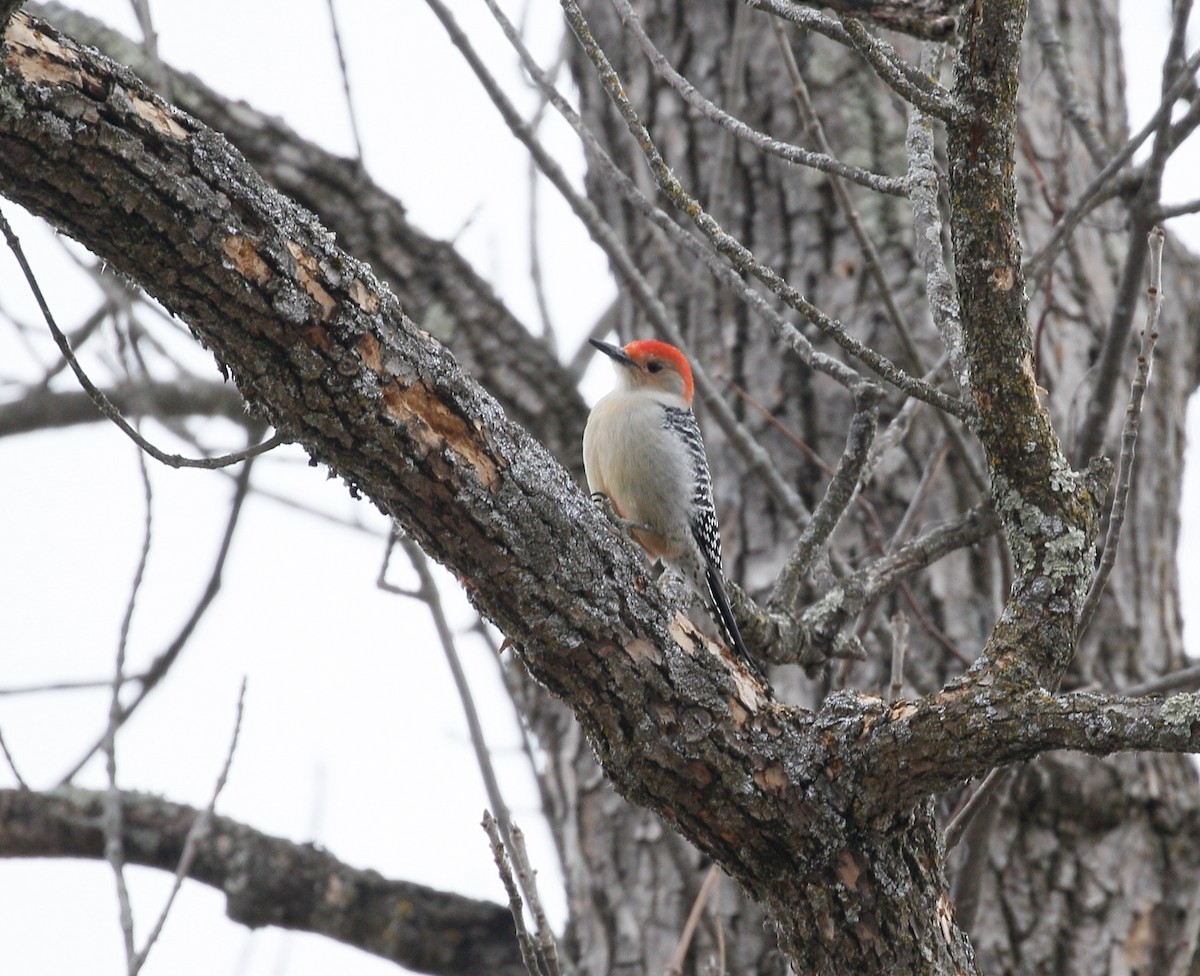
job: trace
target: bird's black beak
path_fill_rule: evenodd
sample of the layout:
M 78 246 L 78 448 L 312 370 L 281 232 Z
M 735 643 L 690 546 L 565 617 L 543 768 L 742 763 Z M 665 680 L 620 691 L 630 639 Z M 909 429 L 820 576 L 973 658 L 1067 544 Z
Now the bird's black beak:
M 589 338 L 589 343 L 619 364 L 628 367 L 636 366 L 636 363 L 625 352 L 621 347 L 604 342 L 594 338 Z

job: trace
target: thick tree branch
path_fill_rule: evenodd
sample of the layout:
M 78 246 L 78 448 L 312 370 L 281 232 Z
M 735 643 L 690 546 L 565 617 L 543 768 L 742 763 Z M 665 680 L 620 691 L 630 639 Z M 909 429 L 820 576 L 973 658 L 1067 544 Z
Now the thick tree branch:
M 502 906 L 443 892 L 422 885 L 385 879 L 374 871 L 352 868 L 315 846 L 272 837 L 225 817 L 214 816 L 195 846 L 188 877 L 226 893 L 229 918 L 251 928 L 269 925 L 321 934 L 420 972 L 451 976 L 475 976 L 481 972 L 517 976 L 524 974 L 507 910 Z M 103 792 L 61 788 L 50 793 L 0 789 L 0 849 L 9 857 L 68 857 L 102 859 L 105 850 L 101 824 Z M 128 863 L 174 872 L 183 854 L 191 828 L 202 811 L 153 796 L 128 792 L 121 795 L 123 849 Z
M 979 694 L 977 690 L 950 691 L 914 702 L 901 700 L 889 706 L 878 700 L 875 719 L 868 718 L 863 733 L 863 749 L 872 770 L 866 778 L 879 778 L 863 796 L 876 796 L 876 786 L 885 794 L 890 790 L 914 803 L 930 789 L 947 789 L 1004 764 L 1027 760 L 1049 750 L 1073 750 L 1100 757 L 1123 751 L 1200 752 L 1200 693 L 1185 692 L 1166 698 L 1160 696 L 1134 697 L 1080 693 L 1057 695 L 1036 688 L 1015 698 Z M 945 749 L 947 732 L 970 746 L 959 750 Z
M 930 792 L 1035 744 L 1012 721 L 1013 746 L 982 735 L 954 707 L 1019 716 L 1023 705 L 1045 706 L 1046 693 L 999 683 L 985 695 L 968 683 L 923 702 L 892 705 L 850 694 L 833 695 L 817 714 L 769 701 L 733 662 L 724 661 L 648 580 L 642 557 L 610 528 L 551 456 L 469 379 L 446 350 L 415 325 L 367 267 L 340 249 L 313 216 L 265 185 L 221 137 L 153 96 L 133 75 L 18 14 L 7 33 L 0 79 L 0 190 L 71 234 L 134 279 L 185 321 L 231 373 L 252 406 L 387 512 L 461 580 L 475 604 L 507 634 L 531 673 L 571 706 L 613 784 L 714 858 L 767 910 L 797 971 L 976 972 L 968 943 L 953 923 Z M 993 281 L 999 294 L 963 317 L 967 355 L 983 357 L 994 340 L 1006 366 L 1024 368 L 1020 312 L 1005 269 L 1021 268 L 1001 222 L 988 215 L 978 241 L 958 226 L 968 269 L 959 276 L 972 300 Z M 1025 481 L 1008 438 L 1036 404 L 1033 386 L 1019 375 L 1011 403 L 987 400 L 1009 388 L 972 359 L 972 382 L 993 470 L 1030 492 L 1057 490 L 1067 499 L 1046 511 L 1074 516 L 1074 480 L 1051 465 L 1052 434 L 1035 427 L 1033 468 L 1059 478 L 1058 488 Z M 1004 174 L 971 171 L 985 161 L 970 154 L 959 179 L 979 176 L 1002 218 L 1010 213 Z M 1190 696 L 1161 711 L 1163 733 L 1146 745 L 1175 748 L 1167 727 L 1191 723 Z M 1058 637 L 1027 627 L 1006 637 L 1013 654 L 1045 652 L 1036 642 Z M 1022 567 L 1024 582 L 1051 568 L 1046 530 L 1039 525 L 1041 550 Z M 1086 740 L 1067 717 L 1060 732 L 1046 726 L 1046 745 Z M 905 734 L 923 750 L 897 790 Z M 895 551 L 889 571 L 929 550 L 914 543 Z M 990 527 L 981 514 L 955 540 Z M 976 212 L 982 203 L 963 193 L 962 206 Z M 986 131 L 959 134 L 989 140 Z
M 339 249 L 312 216 L 265 185 L 223 139 L 156 98 L 133 75 L 19 14 L 6 34 L 0 89 L 0 190 L 82 241 L 179 315 L 230 371 L 250 404 L 400 522 L 424 549 L 455 572 L 478 607 L 511 639 L 532 673 L 571 706 L 614 785 L 718 860 L 770 913 L 792 958 L 801 967 L 824 968 L 830 959 L 876 965 L 881 944 L 899 967 L 913 969 L 931 944 L 948 966 L 967 963 L 963 939 L 945 940 L 937 912 L 947 884 L 941 872 L 921 869 L 912 849 L 936 845 L 936 826 L 927 803 L 916 810 L 911 831 L 865 836 L 846 816 L 839 788 L 824 772 L 838 737 L 821 746 L 809 713 L 764 700 L 758 686 L 714 649 L 647 579 L 643 557 L 618 536 L 552 458 L 463 373 L 444 348 L 414 325 L 366 267 Z M 903 878 L 904 906 L 838 883 L 838 852 L 866 844 L 888 878 Z M 883 943 L 860 944 L 846 920 L 876 913 Z M 809 891 L 827 892 L 820 908 L 804 907 Z M 852 725 L 839 713 L 830 719 L 848 732 Z
M 302 138 L 276 118 L 269 117 L 243 103 L 232 103 L 191 75 L 162 66 L 177 105 L 226 137 L 270 184 L 319 216 L 323 224 L 335 233 L 341 246 L 366 262 L 397 295 L 406 313 L 451 350 L 464 369 L 486 386 L 513 420 L 532 431 L 581 482 L 582 460 L 579 445 L 587 409 L 573 381 L 548 344 L 530 334 L 450 245 L 429 237 L 409 223 L 402 205 L 372 181 L 356 160 L 339 157 Z M 70 34 L 140 71 L 146 55 L 140 46 L 97 21 L 56 3 L 34 6 Z
M 988 458 L 995 508 L 1002 517 L 1018 572 L 1003 615 L 993 629 L 976 669 L 1019 685 L 1056 684 L 1074 652 L 1076 616 L 1089 586 L 1099 504 L 1103 494 L 1100 480 L 1073 472 L 1063 453 L 1049 415 L 1039 399 L 1034 371 L 1016 207 L 1015 156 L 1016 103 L 1021 34 L 1026 12 L 1023 0 L 1001 0 L 976 6 L 965 19 L 965 40 L 957 67 L 955 96 L 966 111 L 965 119 L 948 126 L 952 228 L 964 342 L 972 394 L 978 413 L 978 435 Z

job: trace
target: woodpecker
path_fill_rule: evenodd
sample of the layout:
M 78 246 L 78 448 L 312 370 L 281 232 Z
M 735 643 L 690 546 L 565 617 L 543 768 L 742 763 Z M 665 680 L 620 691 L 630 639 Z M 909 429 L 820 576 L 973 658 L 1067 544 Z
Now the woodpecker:
M 621 347 L 590 338 L 591 344 L 613 360 L 618 386 L 596 404 L 590 414 L 582 437 L 585 472 L 592 498 L 607 499 L 614 513 L 630 526 L 632 536 L 649 555 L 676 569 L 705 604 L 728 642 L 756 677 L 762 677 L 747 651 L 730 608 L 724 584 L 720 537 L 709 469 L 699 426 L 692 410 L 694 388 L 691 367 L 680 349 L 659 340 L 638 340 Z

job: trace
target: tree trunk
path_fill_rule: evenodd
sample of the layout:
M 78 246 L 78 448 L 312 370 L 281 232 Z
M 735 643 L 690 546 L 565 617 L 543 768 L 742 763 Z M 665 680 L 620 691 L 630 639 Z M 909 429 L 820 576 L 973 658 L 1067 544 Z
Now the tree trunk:
M 703 707 L 677 714 L 671 690 L 621 657 L 649 653 L 635 640 L 617 649 L 599 620 L 615 606 L 664 643 L 668 618 L 654 596 L 627 608 L 614 595 L 645 591 L 637 563 L 611 547 L 559 481 L 546 505 L 527 459 L 538 454 L 388 306 L 381 312 L 352 276 L 329 276 L 340 260 L 298 217 L 279 241 L 256 196 L 245 205 L 268 225 L 226 240 L 224 277 L 201 261 L 202 289 L 178 295 L 159 279 L 168 306 L 198 317 L 201 332 L 259 403 L 387 510 L 411 521 L 415 534 L 469 584 L 478 603 L 509 632 L 524 635 L 531 669 L 577 710 L 582 727 L 532 682 L 519 685 L 520 702 L 548 756 L 543 785 L 564 859 L 571 911 L 567 948 L 587 974 L 662 972 L 713 856 L 736 873 L 757 904 L 727 881 L 698 933 L 687 971 L 713 972 L 720 951 L 730 972 L 785 972 L 784 952 L 819 971 L 971 971 L 971 950 L 956 936 L 949 884 L 985 972 L 1176 972 L 1190 966 L 1197 926 L 1196 779 L 1187 760 L 1163 755 L 1099 761 L 1055 753 L 1025 766 L 969 835 L 949 880 L 941 872 L 940 812 L 892 764 L 888 731 L 958 722 L 951 696 L 929 710 L 879 704 L 839 688 L 877 695 L 889 684 L 889 619 L 900 610 L 912 618 L 905 696 L 934 692 L 981 651 L 1004 601 L 1013 570 L 999 538 L 956 553 L 874 606 L 857 629 L 869 652 L 863 664 L 836 664 L 812 682 L 790 667 L 773 675 L 782 699 L 822 709 L 816 717 L 780 708 L 741 730 L 725 683 L 701 687 Z M 913 335 L 917 362 L 896 336 L 827 177 L 768 158 L 694 116 L 656 77 L 603 3 L 586 11 L 672 168 L 723 224 L 819 306 L 918 376 L 936 362 L 943 348 L 927 318 L 907 201 L 850 188 Z M 1143 423 L 1138 474 L 1118 572 L 1066 681 L 1115 691 L 1178 666 L 1181 657 L 1175 565 L 1184 398 L 1195 383 L 1195 262 L 1171 250 L 1161 354 Z M 852 423 L 851 399 L 826 378 L 783 356 L 743 306 L 676 255 L 594 175 L 590 187 L 709 371 L 747 394 L 729 401 L 810 510 L 829 480 L 798 445 L 835 464 Z M 1055 424 L 1078 455 L 1092 430 L 1105 429 L 1099 448 L 1115 454 L 1133 344 L 1102 425 L 1083 425 L 1109 321 L 1118 315 L 1122 263 L 1143 231 L 1116 201 L 1081 229 L 1030 306 L 1038 378 Z M 768 17 L 736 3 L 641 4 L 645 29 L 677 68 L 714 100 L 768 133 L 801 142 L 803 127 Z M 946 427 L 924 406 L 837 533 L 829 568 L 807 580 L 807 598 L 887 544 L 915 498 L 916 525 L 950 518 L 979 501 L 982 455 L 970 434 Z M 902 177 L 907 119 L 855 58 L 820 38 L 789 32 L 790 44 L 838 157 Z M 1051 222 L 1096 170 L 1052 97 L 1032 36 L 1026 40 L 1019 176 L 1026 257 L 1038 250 Z M 730 576 L 763 598 L 800 529 L 711 424 L 705 424 Z M 1124 138 L 1115 12 L 1071 3 L 1053 13 L 1111 150 Z M 510 409 L 566 457 L 581 411 L 551 418 L 499 344 L 476 362 Z M 103 250 L 109 230 L 76 202 L 25 176 L 35 151 L 7 138 L 7 189 Z M 645 173 L 638 152 L 583 62 L 575 64 L 585 115 L 627 172 Z M 569 525 L 590 563 L 567 562 L 549 590 L 542 576 L 561 554 L 536 527 Z M 135 232 L 123 257 L 152 286 L 162 244 Z M 263 343 L 223 332 L 207 305 L 247 316 Z M 887 790 L 917 792 L 879 828 Z M 329 288 L 340 303 L 335 317 L 311 321 Z M 529 551 L 507 550 L 509 530 L 538 536 Z M 631 304 L 621 326 L 626 339 L 647 328 Z M 277 323 L 306 301 L 311 306 L 294 334 Z M 643 726 L 608 710 L 615 687 Z M 893 392 L 880 407 L 883 424 L 898 417 L 903 400 Z M 742 794 L 751 791 L 712 821 L 706 804 Z M 629 806 L 598 771 L 593 749 L 622 793 L 645 806 Z M 1037 749 L 996 750 L 994 762 L 1014 762 Z M 380 419 L 369 393 L 377 381 L 388 391 Z M 399 448 L 379 435 L 391 423 L 409 438 Z M 1118 745 L 1078 738 L 1065 743 L 1098 752 Z M 162 153 L 174 152 L 166 116 L 147 116 L 164 126 Z M 927 761 L 949 768 L 958 756 L 931 752 Z M 419 296 L 437 261 L 407 287 Z M 488 438 L 463 420 L 486 416 Z M 604 593 L 586 589 L 603 565 Z M 27 120 L 7 119 L 33 142 Z M 462 320 L 486 329 L 488 312 Z M 327 380 L 329 358 L 345 373 Z M 705 848 L 701 856 L 672 827 Z
M 985 973 L 1183 972 L 1190 966 L 1200 915 L 1200 856 L 1181 840 L 1195 822 L 1200 794 L 1190 759 L 1168 755 L 1103 760 L 1059 755 L 1035 761 L 1010 780 L 988 830 L 971 832 L 955 860 L 954 888 Z M 894 332 L 828 176 L 762 154 L 691 111 L 657 74 L 606 3 L 594 3 L 586 13 L 635 105 L 679 179 L 728 230 L 857 336 L 920 374 L 937 362 L 942 349 L 923 302 L 924 277 L 914 258 L 911 210 L 905 201 L 849 185 L 849 193 L 883 261 L 887 280 L 915 338 L 921 364 L 914 365 Z M 1168 304 L 1138 450 L 1139 467 L 1116 573 L 1071 671 L 1070 683 L 1118 690 L 1176 669 L 1183 662 L 1176 565 L 1186 397 L 1196 385 L 1197 261 L 1172 245 L 1163 282 Z M 610 191 L 593 165 L 588 187 L 650 275 L 696 355 L 729 386 L 725 396 L 811 510 L 829 481 L 801 444 L 832 466 L 842 451 L 854 404 L 827 379 L 782 356 L 764 328 L 697 266 L 680 273 L 663 259 L 663 243 Z M 1011 569 L 998 538 L 947 558 L 881 604 L 857 630 L 867 640 L 868 660 L 851 669 L 835 664 L 814 683 L 792 668 L 775 670 L 773 681 L 787 698 L 814 706 L 835 686 L 879 693 L 887 687 L 890 653 L 887 619 L 899 611 L 913 619 L 905 689 L 929 692 L 977 655 L 1003 603 Z M 645 0 L 634 5 L 647 34 L 675 69 L 712 101 L 760 131 L 816 150 L 798 110 L 770 18 L 736 2 L 693 4 Z M 582 835 L 585 857 L 568 869 L 568 885 L 582 903 L 634 904 L 641 926 L 577 932 L 590 972 L 605 973 L 620 931 L 629 957 L 659 966 L 690 905 L 689 898 L 658 900 L 658 893 L 695 891 L 706 865 L 666 843 L 647 845 L 640 811 L 617 807 L 597 818 L 584 806 L 564 808 L 560 832 Z M 1113 317 L 1122 262 L 1146 231 L 1129 229 L 1125 203 L 1118 199 L 1082 227 L 1030 304 L 1039 380 L 1057 429 L 1075 446 L 1100 343 Z M 906 115 L 854 54 L 817 36 L 789 28 L 788 39 L 836 157 L 877 172 L 903 177 Z M 930 458 L 946 455 L 918 510 L 918 526 L 949 518 L 979 498 L 959 446 L 925 408 L 837 533 L 834 552 L 849 565 L 890 537 L 915 495 Z M 1018 168 L 1021 225 L 1027 257 L 1045 241 L 1054 222 L 1097 171 L 1063 113 L 1031 23 L 1024 42 Z M 774 579 L 798 529 L 711 422 L 705 426 L 729 574 L 761 597 Z M 1128 137 L 1116 2 L 1048 4 L 1088 107 L 1111 153 Z M 576 45 L 572 63 L 585 118 L 626 172 L 646 172 L 640 153 Z M 770 972 L 773 937 L 760 931 L 756 908 L 728 890 L 721 901 L 730 972 Z M 1122 346 L 1121 375 L 1098 450 L 1115 458 L 1145 299 Z M 630 306 L 621 326 L 625 341 L 647 330 Z M 892 395 L 881 406 L 881 424 L 893 419 L 904 401 Z M 915 62 L 917 44 L 888 35 Z M 712 930 L 700 936 L 706 952 L 715 944 Z

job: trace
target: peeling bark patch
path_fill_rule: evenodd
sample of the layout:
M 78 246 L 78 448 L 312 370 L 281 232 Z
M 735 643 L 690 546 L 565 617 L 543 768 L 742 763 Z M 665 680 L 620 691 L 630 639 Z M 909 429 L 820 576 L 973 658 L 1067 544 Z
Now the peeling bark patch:
M 235 271 L 244 278 L 259 286 L 265 285 L 274 276 L 270 268 L 258 253 L 254 243 L 248 238 L 237 235 L 231 235 L 223 242 L 223 252 Z
M 937 923 L 941 934 L 947 945 L 955 945 L 957 940 L 957 929 L 953 917 L 953 913 L 947 893 L 943 892 L 939 896 L 936 908 Z
M 184 127 L 180 125 L 164 107 L 130 93 L 128 97 L 131 105 L 136 113 L 161 133 L 176 140 L 183 141 L 189 138 L 189 133 Z
M 431 452 L 448 450 L 472 466 L 480 482 L 490 490 L 495 490 L 499 481 L 499 466 L 482 442 L 482 435 L 478 425 L 471 426 L 461 417 L 451 411 L 433 390 L 420 381 L 406 387 L 394 381 L 384 386 L 382 392 L 386 410 L 392 418 L 404 424 L 414 438 Z
M 839 880 L 850 890 L 857 890 L 858 880 L 867 868 L 867 861 L 862 856 L 844 848 L 838 855 L 838 861 L 836 869 Z
M 734 668 L 732 675 L 737 691 L 738 698 L 750 713 L 755 714 L 765 701 L 758 681 L 749 674 L 739 662 Z
M 648 661 L 656 665 L 662 665 L 664 658 L 658 648 L 651 642 L 643 638 L 634 638 L 624 645 L 625 650 L 632 660 L 639 664 L 644 663 Z
M 380 305 L 378 295 L 366 287 L 358 278 L 351 280 L 347 289 L 350 299 L 361 309 L 369 314 L 374 314 L 378 312 Z
M 668 628 L 670 635 L 685 653 L 693 656 L 701 648 L 703 639 L 690 620 L 682 611 L 677 611 Z
M 74 52 L 32 27 L 28 19 L 22 14 L 15 14 L 4 37 L 10 49 L 5 61 L 7 67 L 15 71 L 32 84 L 67 84 L 83 88 L 83 77 Z
M 998 291 L 1007 292 L 1012 290 L 1015 282 L 1015 273 L 1012 267 L 1006 266 L 995 268 L 992 273 L 992 279 L 993 285 Z
M 310 348 L 317 349 L 326 354 L 331 354 L 333 349 L 333 345 L 330 340 L 327 332 L 318 326 L 314 325 L 306 329 L 303 334 L 303 338 Z
M 378 374 L 382 372 L 382 357 L 380 351 L 380 344 L 374 335 L 369 332 L 365 332 L 358 341 L 356 348 L 365 365 L 372 371 Z
M 753 775 L 754 781 L 760 788 L 777 796 L 783 796 L 789 784 L 787 775 L 782 765 L 774 764 L 756 772 Z
M 296 278 L 304 289 L 321 309 L 321 321 L 328 322 L 337 313 L 337 302 L 322 285 L 318 279 L 322 274 L 317 260 L 305 251 L 296 242 L 289 240 L 285 244 L 297 265 Z

